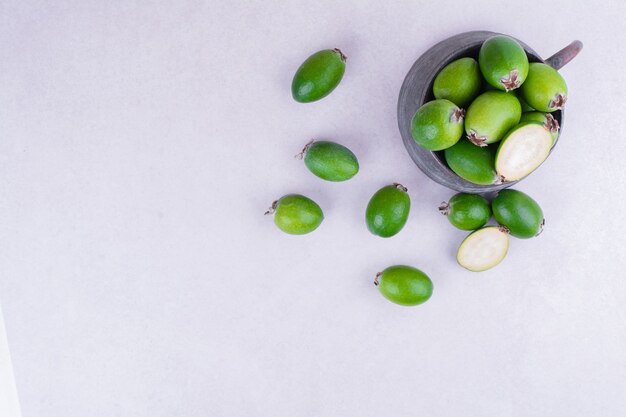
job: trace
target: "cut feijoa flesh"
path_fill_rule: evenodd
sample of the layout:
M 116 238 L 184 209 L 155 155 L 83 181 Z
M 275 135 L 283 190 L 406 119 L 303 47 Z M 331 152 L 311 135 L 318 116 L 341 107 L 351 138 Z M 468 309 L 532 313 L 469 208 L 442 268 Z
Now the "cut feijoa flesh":
M 502 181 L 515 181 L 525 177 L 532 172 L 543 163 L 548 156 L 552 145 L 552 137 L 550 133 L 542 124 L 530 121 L 521 123 L 510 131 L 501 142 L 497 151 L 495 161 L 495 168 L 497 173 Z
M 474 272 L 480 272 L 492 268 L 501 262 L 507 254 L 509 243 L 509 238 L 507 229 L 502 226 L 487 226 L 471 233 L 464 239 L 459 248 L 457 254 L 457 262 L 464 268 Z

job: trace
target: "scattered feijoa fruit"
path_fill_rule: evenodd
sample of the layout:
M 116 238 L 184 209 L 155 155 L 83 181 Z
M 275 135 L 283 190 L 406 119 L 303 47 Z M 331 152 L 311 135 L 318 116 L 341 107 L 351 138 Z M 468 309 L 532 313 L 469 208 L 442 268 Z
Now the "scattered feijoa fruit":
M 335 182 L 348 180 L 358 173 L 359 169 L 359 164 L 355 155 L 346 147 L 337 143 L 329 141 L 313 141 L 308 143 L 297 157 L 303 157 L 305 165 L 315 175 L 322 179 Z
M 476 60 L 469 57 L 465 57 L 454 61 L 447 65 L 439 72 L 434 81 L 433 88 L 433 93 L 436 99 L 446 99 L 452 102 L 458 106 L 465 109 L 480 92 L 481 84 L 482 80 L 480 70 Z
M 502 35 L 495 35 L 484 42 L 481 47 L 479 53 L 479 63 L 480 69 L 486 81 L 491 85 L 501 90 L 508 91 L 518 88 L 526 79 L 529 69 L 529 62 L 525 51 L 521 45 L 514 39 L 508 36 Z
M 346 57 L 339 49 L 335 48 L 316 52 L 305 60 L 301 65 L 296 72 L 292 82 L 292 95 L 295 100 L 302 103 L 306 103 L 316 101 L 330 94 L 337 86 L 340 82 L 344 74 Z
M 491 185 L 499 182 L 499 178 L 495 169 L 495 153 L 496 149 L 492 147 L 479 147 L 472 144 L 467 139 L 463 138 L 453 146 L 444 151 L 445 159 L 450 169 L 462 178 L 475 184 L 484 185 Z
M 383 296 L 394 303 L 405 306 L 413 306 L 424 303 L 431 297 L 433 290 L 433 284 L 429 277 L 419 269 L 410 266 L 400 265 L 389 267 L 377 274 L 374 282 Z
M 548 65 L 541 63 L 531 63 L 529 68 L 528 77 L 520 89 L 521 94 L 523 98 L 530 106 L 539 111 L 546 112 L 552 112 L 558 109 L 562 109 L 566 103 L 568 90 L 565 81 L 558 71 Z
M 493 213 L 495 218 L 499 223 L 507 228 L 512 236 L 523 239 L 527 239 L 536 236 L 542 232 L 545 221 L 542 209 L 531 197 L 524 193 L 516 190 L 508 189 L 499 191 L 497 196 L 493 199 L 492 204 Z
M 451 101 L 444 99 L 437 99 L 426 103 L 419 108 L 413 117 L 411 126 L 412 136 L 416 143 L 428 150 L 435 151 L 442 150 L 454 145 L 461 137 L 463 133 L 463 128 L 464 110 L 459 107 Z
M 555 144 L 559 134 L 560 127 L 558 122 L 551 113 L 547 113 L 535 111 L 528 112 L 524 113 L 523 112 L 520 122 L 531 121 L 539 122 L 551 133 L 552 141 L 552 147 Z
M 487 223 L 491 216 L 491 209 L 487 201 L 479 195 L 463 193 L 459 193 L 450 198 L 448 202 L 443 202 L 439 207 L 439 211 L 446 216 L 451 224 L 461 230 L 475 230 L 481 228 Z
M 462 242 L 457 253 L 457 262 L 463 267 L 474 272 L 480 272 L 492 268 L 501 262 L 507 254 L 509 243 L 509 238 L 507 229 L 503 226 L 488 226 L 477 230 L 468 235 Z
M 385 238 L 390 237 L 398 233 L 404 226 L 407 220 L 410 209 L 410 198 L 405 187 L 400 184 L 394 183 L 379 190 L 373 195 L 368 204 L 366 211 L 366 223 L 368 228 L 372 234 Z
M 501 181 L 515 181 L 523 178 L 535 170 L 548 157 L 552 144 L 552 135 L 542 124 L 537 122 L 528 121 L 519 124 L 508 133 L 499 145 L 496 155 L 495 164 L 496 171 L 499 176 Z
M 322 222 L 324 218 L 323 212 L 317 203 L 310 199 L 302 195 L 296 194 L 290 194 L 282 197 L 273 203 L 271 207 L 265 214 L 274 214 L 274 222 L 279 229 L 286 233 L 296 235 L 300 235 L 309 233 L 315 230 Z
M 518 124 L 522 113 L 520 102 L 514 94 L 500 91 L 487 91 L 476 98 L 471 104 L 467 110 L 465 121 L 465 129 L 468 139 L 474 144 L 478 146 L 484 146 L 501 140 L 504 135 L 512 128 Z

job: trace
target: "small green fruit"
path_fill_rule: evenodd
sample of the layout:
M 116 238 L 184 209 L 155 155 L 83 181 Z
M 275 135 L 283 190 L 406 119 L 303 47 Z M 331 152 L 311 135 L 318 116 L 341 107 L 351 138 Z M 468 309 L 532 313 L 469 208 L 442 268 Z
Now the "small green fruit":
M 390 237 L 398 233 L 404 226 L 407 220 L 410 209 L 410 198 L 405 187 L 399 184 L 396 183 L 382 188 L 375 193 L 370 200 L 366 210 L 366 224 L 372 234 L 382 237 Z
M 531 112 L 523 113 L 520 122 L 531 121 L 537 122 L 542 124 L 550 133 L 552 138 L 552 147 L 555 144 L 559 134 L 559 129 L 560 129 L 558 121 L 549 113 L 537 112 L 536 110 Z
M 463 125 L 464 111 L 452 102 L 444 99 L 439 99 L 429 102 L 421 106 L 415 114 L 412 120 L 412 135 L 416 143 L 429 150 L 434 151 L 442 150 L 454 145 L 459 140 L 463 133 Z
M 412 306 L 424 303 L 431 297 L 433 290 L 433 285 L 431 280 L 425 273 L 418 269 L 410 266 L 399 265 L 386 268 L 385 270 L 377 274 L 374 282 L 383 296 L 394 303 L 405 306 Z
M 480 272 L 492 268 L 501 262 L 507 254 L 509 243 L 509 236 L 506 228 L 501 226 L 487 226 L 473 232 L 464 239 L 459 247 L 457 254 L 457 262 L 463 267 L 473 272 Z
M 518 238 L 527 239 L 536 236 L 542 232 L 545 221 L 541 207 L 528 195 L 519 191 L 510 189 L 506 189 L 499 192 L 492 202 L 494 216 L 499 223 L 508 228 L 510 234 Z
M 292 94 L 294 99 L 299 102 L 304 103 L 312 102 L 320 99 L 331 93 L 337 86 L 340 82 L 344 74 L 346 57 L 338 48 L 331 50 L 323 50 L 315 53 L 305 60 L 296 72 L 292 82 Z
M 320 225 L 324 218 L 321 208 L 312 200 L 304 196 L 296 194 L 290 194 L 282 197 L 273 203 L 271 207 L 265 214 L 274 214 L 274 222 L 279 229 L 288 234 L 299 235 L 310 233 Z
M 308 169 L 315 175 L 325 180 L 337 182 L 348 180 L 358 173 L 359 169 L 358 161 L 355 155 L 346 147 L 336 143 L 328 141 L 313 141 L 308 143 L 301 153 L 297 157 L 304 155 L 304 162 Z
M 496 171 L 502 181 L 515 181 L 525 177 L 532 172 L 543 163 L 548 156 L 552 145 L 552 138 L 551 133 L 541 124 L 536 122 L 528 121 L 519 124 L 508 133 L 499 145 L 496 155 L 495 164 Z
M 466 180 L 479 185 L 489 185 L 498 183 L 499 179 L 495 169 L 495 148 L 489 147 L 479 147 L 474 145 L 465 139 L 461 139 L 457 144 L 445 150 L 444 155 L 448 166 L 458 175 Z
M 541 63 L 531 63 L 527 79 L 521 88 L 521 94 L 525 101 L 536 110 L 544 112 L 551 112 L 563 108 L 567 100 L 567 96 L 568 90 L 565 81 L 558 71 L 548 65 Z
M 434 81 L 433 90 L 435 98 L 440 99 L 447 99 L 462 108 L 466 108 L 479 93 L 481 85 L 481 73 L 477 61 L 470 57 L 466 57 L 454 61 L 443 68 L 436 77 Z
M 518 124 L 521 116 L 521 105 L 513 93 L 509 94 L 499 91 L 488 91 L 477 97 L 468 108 L 465 120 L 465 130 L 470 141 L 477 146 L 484 146 L 501 140 L 504 135 L 513 127 Z
M 447 202 L 442 203 L 439 207 L 439 211 L 446 216 L 451 224 L 461 230 L 475 230 L 484 226 L 488 221 L 491 216 L 491 209 L 487 201 L 481 196 L 473 194 L 460 193 L 455 195 Z
M 531 112 L 535 111 L 523 98 L 520 92 L 521 89 L 517 89 L 516 91 L 515 89 L 516 96 L 520 103 L 522 111 L 522 113 Z
M 479 53 L 479 66 L 484 77 L 489 84 L 501 90 L 509 91 L 518 88 L 526 79 L 529 69 L 529 63 L 525 50 L 517 41 L 510 37 L 502 35 L 496 35 L 486 40 L 481 47 Z

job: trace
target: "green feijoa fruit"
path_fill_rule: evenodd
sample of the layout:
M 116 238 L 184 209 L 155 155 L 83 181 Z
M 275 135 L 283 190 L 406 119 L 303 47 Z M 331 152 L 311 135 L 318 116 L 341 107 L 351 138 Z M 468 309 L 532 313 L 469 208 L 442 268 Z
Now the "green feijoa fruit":
M 358 173 L 359 169 L 358 161 L 355 155 L 345 146 L 329 141 L 312 141 L 307 144 L 301 153 L 297 157 L 303 158 L 306 166 L 313 174 L 325 180 L 337 182 L 348 180 Z
M 392 185 L 386 186 L 377 191 L 372 197 L 369 202 L 366 211 L 366 224 L 372 234 L 385 238 L 390 237 L 398 233 L 404 226 L 407 220 L 410 209 L 410 198 L 405 187 L 400 184 L 395 183 Z
M 445 150 L 444 155 L 448 166 L 458 175 L 462 178 L 473 183 L 481 185 L 490 185 L 498 182 L 498 178 L 495 168 L 495 148 L 489 147 L 479 147 L 472 144 L 466 139 L 461 139 L 457 144 Z
M 525 51 L 521 45 L 514 39 L 508 36 L 502 35 L 496 35 L 486 40 L 481 47 L 479 53 L 479 66 L 484 77 L 489 84 L 501 90 L 509 91 L 518 88 L 526 79 L 529 69 L 529 62 Z
M 475 99 L 468 108 L 465 120 L 465 129 L 468 139 L 474 144 L 478 146 L 484 146 L 501 140 L 504 135 L 513 127 L 518 124 L 521 116 L 521 106 L 518 100 L 514 94 L 497 91 L 489 91 L 482 94 Z
M 568 90 L 565 81 L 558 71 L 548 65 L 541 63 L 531 63 L 526 81 L 520 89 L 521 94 L 525 101 L 536 110 L 544 112 L 552 112 L 558 109 L 562 109 L 566 103 Z
M 305 103 L 316 101 L 330 94 L 337 86 L 340 82 L 344 74 L 346 57 L 338 48 L 316 52 L 305 60 L 298 69 L 295 74 L 291 86 L 293 98 L 298 102 Z
M 492 268 L 501 262 L 507 254 L 509 243 L 509 238 L 507 229 L 502 226 L 488 226 L 477 230 L 468 235 L 462 242 L 459 247 L 457 254 L 457 262 L 463 267 L 473 272 L 480 272 Z
M 550 133 L 552 138 L 552 147 L 555 144 L 559 134 L 559 129 L 560 127 L 558 121 L 550 113 L 546 113 L 534 111 L 531 112 L 523 113 L 520 122 L 532 121 L 541 123 Z
M 435 78 L 433 88 L 433 92 L 436 99 L 447 99 L 462 108 L 466 108 L 477 95 L 479 94 L 482 80 L 479 67 L 477 61 L 470 57 L 466 57 L 454 61 L 443 68 Z
M 501 142 L 496 153 L 495 164 L 496 171 L 501 181 L 515 181 L 525 177 L 532 172 L 543 163 L 548 156 L 552 145 L 552 138 L 551 133 L 540 123 L 531 121 L 527 121 L 519 124 L 510 131 Z
M 463 128 L 464 110 L 459 107 L 449 100 L 443 99 L 436 99 L 421 106 L 416 112 L 412 120 L 412 136 L 416 143 L 428 150 L 435 151 L 442 150 L 454 145 L 459 140 L 463 133 Z
M 265 214 L 274 214 L 274 222 L 279 229 L 286 233 L 296 235 L 300 235 L 309 233 L 316 229 L 322 222 L 324 218 L 321 208 L 312 200 L 302 195 L 294 194 L 290 194 L 282 197 L 273 203 L 271 207 Z
M 522 89 L 517 89 L 516 91 L 515 89 L 516 96 L 520 103 L 522 111 L 522 113 L 531 112 L 535 111 L 523 98 L 520 91 Z
M 487 223 L 491 216 L 491 209 L 487 201 L 482 197 L 475 194 L 459 193 L 450 198 L 449 202 L 443 202 L 439 207 L 439 211 L 446 216 L 451 224 L 461 230 L 475 230 L 482 227 Z
M 497 221 L 508 229 L 510 234 L 518 238 L 527 239 L 536 236 L 542 232 L 545 222 L 543 213 L 541 208 L 536 201 L 526 194 L 516 190 L 507 189 L 499 191 L 496 197 L 492 200 L 492 207 L 494 216 Z
M 394 303 L 405 306 L 413 306 L 424 303 L 431 297 L 433 290 L 433 284 L 429 277 L 419 269 L 410 266 L 400 265 L 387 267 L 384 271 L 378 273 L 374 281 L 382 295 L 387 299 Z

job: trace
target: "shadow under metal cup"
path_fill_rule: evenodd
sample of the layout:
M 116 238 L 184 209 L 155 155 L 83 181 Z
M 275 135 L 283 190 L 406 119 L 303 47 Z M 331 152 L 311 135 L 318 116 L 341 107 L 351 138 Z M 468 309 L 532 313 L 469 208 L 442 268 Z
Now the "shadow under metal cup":
M 480 185 L 472 183 L 460 177 L 447 166 L 444 156 L 443 151 L 434 152 L 424 149 L 415 142 L 411 133 L 411 123 L 413 115 L 423 104 L 434 99 L 432 92 L 433 83 L 436 76 L 446 65 L 457 59 L 464 57 L 478 58 L 478 53 L 483 42 L 490 37 L 499 34 L 494 32 L 484 31 L 473 31 L 455 35 L 435 45 L 418 58 L 409 71 L 401 87 L 397 108 L 399 129 L 405 146 L 409 154 L 417 166 L 430 178 L 440 184 L 457 191 L 471 193 L 491 193 L 511 186 L 518 181 L 505 182 L 501 184 L 487 185 Z M 518 40 L 527 53 L 530 62 L 543 62 L 558 70 L 566 64 L 580 52 L 583 44 L 579 41 L 575 41 L 548 59 L 544 60 L 529 46 Z M 552 113 L 560 125 L 559 138 L 563 130 L 564 118 L 564 110 L 558 110 Z

